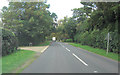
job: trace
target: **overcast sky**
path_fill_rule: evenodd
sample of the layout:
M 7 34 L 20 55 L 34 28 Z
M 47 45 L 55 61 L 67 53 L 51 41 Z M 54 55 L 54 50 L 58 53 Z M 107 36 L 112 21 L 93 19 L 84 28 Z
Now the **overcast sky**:
M 1 10 L 3 6 L 8 6 L 8 1 L 6 0 L 0 0 L 0 10 Z
M 48 0 L 48 2 L 46 3 L 50 4 L 50 8 L 48 9 L 52 12 L 54 12 L 58 15 L 58 19 L 62 19 L 66 16 L 71 17 L 72 16 L 72 12 L 71 9 L 83 7 L 82 6 L 80 3 L 80 0 Z
M 50 4 L 50 9 L 49 7 L 50 12 L 53 12 L 57 14 L 58 15 L 58 19 L 62 19 L 66 16 L 71 17 L 72 16 L 72 12 L 71 9 L 83 7 L 82 6 L 80 3 L 80 0 L 48 0 L 47 3 L 48 4 Z M 6 0 L 0 0 L 1 1 L 0 4 L 0 8 L 1 10 L 3 6 L 8 6 L 8 1 Z

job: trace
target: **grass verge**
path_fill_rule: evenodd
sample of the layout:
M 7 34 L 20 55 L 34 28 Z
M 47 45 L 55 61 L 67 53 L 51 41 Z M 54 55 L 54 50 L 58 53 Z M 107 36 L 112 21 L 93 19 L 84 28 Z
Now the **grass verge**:
M 50 44 L 50 41 L 45 41 L 45 42 L 38 45 L 39 46 L 46 46 Z
M 97 48 L 95 48 L 85 45 L 83 45 L 75 43 L 69 43 L 70 45 L 81 48 L 94 53 L 107 57 L 115 60 L 118 61 L 118 59 L 120 59 L 120 57 L 118 57 L 118 54 L 110 52 L 107 54 L 106 55 L 106 50 L 101 49 Z M 119 60 L 119 61 L 120 61 L 120 60 Z
M 2 73 L 10 73 L 14 70 L 18 68 L 18 67 L 22 65 L 29 59 L 33 57 L 36 52 L 32 51 L 24 50 L 20 50 L 10 55 L 2 57 Z

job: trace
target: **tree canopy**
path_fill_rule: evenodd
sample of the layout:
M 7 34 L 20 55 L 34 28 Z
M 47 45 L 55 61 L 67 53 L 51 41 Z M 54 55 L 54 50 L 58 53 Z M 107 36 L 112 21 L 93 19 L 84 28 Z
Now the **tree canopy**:
M 57 19 L 57 15 L 54 13 L 49 13 L 51 12 L 47 9 L 49 9 L 50 5 L 48 5 L 43 2 L 11 2 L 10 1 L 8 9 L 7 7 L 3 7 L 2 12 L 3 10 L 3 15 L 2 20 L 4 24 L 4 28 L 6 28 L 12 31 L 18 36 L 20 46 L 21 45 L 28 45 L 28 43 L 32 42 L 33 44 L 37 44 L 41 42 L 45 41 L 45 37 L 47 37 L 51 33 L 53 28 L 54 28 L 52 24 L 54 23 L 54 18 L 55 20 Z M 25 41 L 27 42 L 24 42 Z
M 119 13 L 120 4 L 117 2 L 81 2 L 82 5 L 83 3 L 83 7 L 80 8 L 76 8 L 72 9 L 73 13 L 73 16 L 69 18 L 67 18 L 67 17 L 62 20 L 61 19 L 62 23 L 58 28 L 58 29 L 62 29 L 61 33 L 63 34 L 67 34 L 69 39 L 72 39 L 74 43 L 75 42 L 80 43 L 84 45 L 88 45 L 94 47 L 105 49 L 106 49 L 106 43 L 105 38 L 109 32 L 112 38 L 112 41 L 110 41 L 110 51 L 113 52 L 119 52 L 118 47 L 118 46 L 120 43 L 118 41 L 118 37 L 120 34 L 118 34 L 118 20 L 120 12 Z

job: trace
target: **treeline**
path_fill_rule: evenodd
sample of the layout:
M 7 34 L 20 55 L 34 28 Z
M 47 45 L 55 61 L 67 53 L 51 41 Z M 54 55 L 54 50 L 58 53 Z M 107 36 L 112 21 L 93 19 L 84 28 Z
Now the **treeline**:
M 41 43 L 41 42 L 45 42 L 47 38 L 50 34 L 55 28 L 53 25 L 57 18 L 57 15 L 54 13 L 52 13 L 48 10 L 50 6 L 43 2 L 10 2 L 9 5 L 9 7 L 3 7 L 2 12 L 2 16 L 3 32 L 2 36 L 3 34 L 3 53 L 4 51 L 4 50 L 9 51 L 7 54 L 11 53 L 9 49 L 8 47 L 12 47 L 16 45 L 13 41 L 19 41 L 17 42 L 18 46 L 28 46 L 30 42 L 31 43 L 33 44 L 31 45 L 37 45 Z M 13 36 L 14 35 L 17 39 L 14 39 Z M 17 50 L 16 47 L 15 49 Z M 5 33 L 4 31 L 5 29 Z M 5 38 L 4 36 L 5 34 Z M 8 49 L 6 49 L 7 47 Z M 11 35 L 8 35 L 9 34 Z
M 48 5 L 42 2 L 36 3 L 38 2 L 14 2 L 12 3 L 13 2 L 9 3 L 9 7 L 7 8 L 8 7 L 3 7 L 2 12 L 3 10 L 3 14 L 2 21 L 4 25 L 4 28 L 8 29 L 15 33 L 18 38 L 19 44 L 20 45 L 28 45 L 30 42 L 34 44 L 32 45 L 35 45 L 41 42 L 45 41 L 46 36 L 47 36 L 52 32 L 53 28 L 54 28 L 52 24 L 54 23 L 54 18 L 57 18 L 55 13 L 49 13 L 51 12 L 47 9 L 51 6 L 49 5 Z
M 66 39 L 72 39 L 73 42 L 80 43 L 83 45 L 88 45 L 93 47 L 96 48 L 106 49 L 107 47 L 106 42 L 107 44 L 107 40 L 104 39 L 106 38 L 108 33 L 110 33 L 110 39 L 111 37 L 110 44 L 110 48 L 109 46 L 110 52 L 119 53 L 120 53 L 120 50 L 119 52 L 118 47 L 120 44 L 118 41 L 120 33 L 118 33 L 118 20 L 120 12 L 117 11 L 120 11 L 120 4 L 116 2 L 102 2 L 98 3 L 86 2 L 81 2 L 82 5 L 83 3 L 83 7 L 79 8 L 76 8 L 72 10 L 73 12 L 73 16 L 69 18 L 67 17 L 66 17 L 58 22 L 59 24 L 59 28 L 58 26 L 56 34 L 58 34 L 61 36 L 57 38 L 66 41 Z

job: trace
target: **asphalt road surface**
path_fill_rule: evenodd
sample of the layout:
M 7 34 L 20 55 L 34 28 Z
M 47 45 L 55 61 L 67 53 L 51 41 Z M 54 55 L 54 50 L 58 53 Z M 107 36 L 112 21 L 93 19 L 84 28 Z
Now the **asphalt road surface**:
M 52 42 L 52 43 L 45 52 L 40 55 L 40 57 L 39 57 L 30 65 L 25 69 L 24 69 L 22 73 L 118 73 L 118 62 L 108 58 L 98 55 L 95 54 L 87 51 L 85 50 L 79 49 L 81 48 L 74 47 L 65 43 L 57 42 Z

